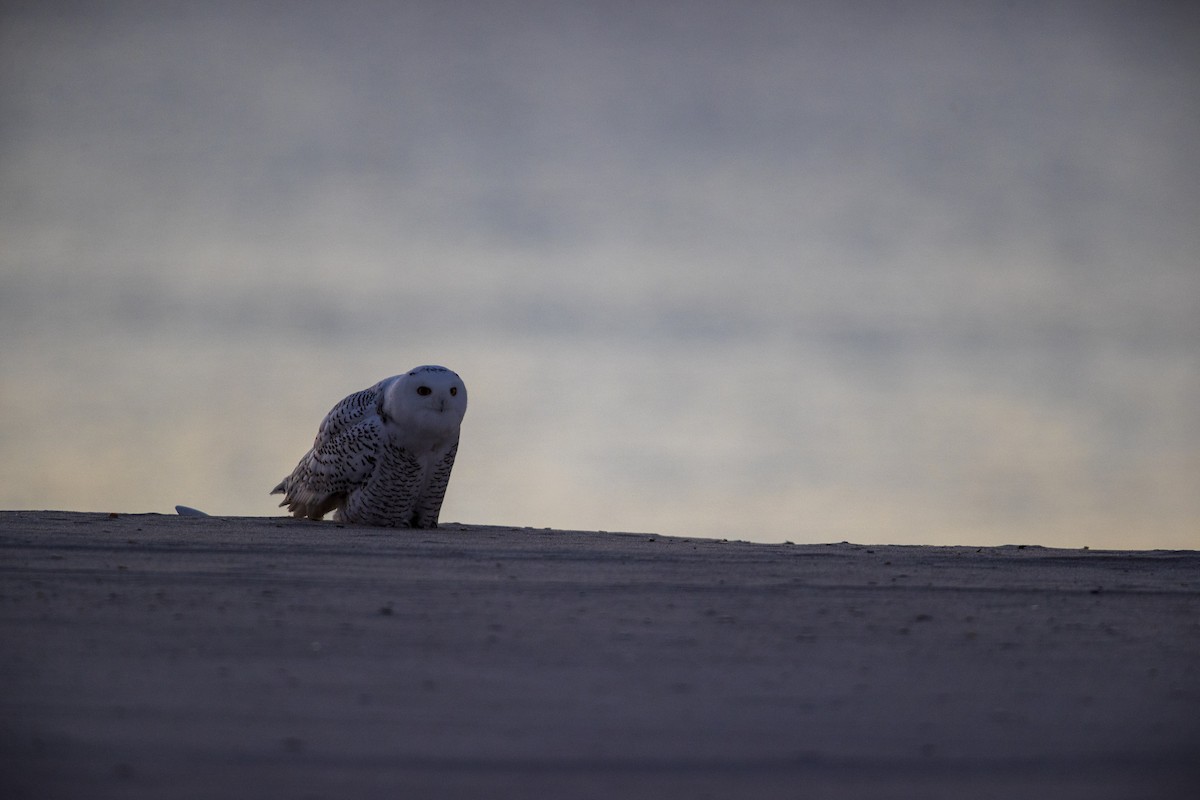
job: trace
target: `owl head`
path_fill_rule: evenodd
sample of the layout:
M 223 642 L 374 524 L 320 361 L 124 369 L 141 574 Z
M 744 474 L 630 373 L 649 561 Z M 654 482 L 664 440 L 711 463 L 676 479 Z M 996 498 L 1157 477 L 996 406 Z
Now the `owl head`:
M 452 431 L 456 432 L 465 414 L 467 403 L 467 393 L 464 383 L 456 373 L 444 367 L 431 365 L 417 367 L 402 375 L 396 376 L 385 389 L 381 409 L 386 417 L 397 425 L 422 429 Z

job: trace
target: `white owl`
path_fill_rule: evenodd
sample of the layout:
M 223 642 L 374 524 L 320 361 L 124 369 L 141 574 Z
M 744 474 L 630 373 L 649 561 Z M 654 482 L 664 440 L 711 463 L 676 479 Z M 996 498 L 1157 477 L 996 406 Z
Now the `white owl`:
M 318 520 L 332 510 L 335 520 L 375 526 L 435 528 L 457 451 L 461 424 L 467 407 L 467 392 L 459 375 L 443 367 L 428 365 L 389 378 L 343 399 L 324 417 L 312 447 L 290 474 L 271 493 L 281 495 L 293 516 Z

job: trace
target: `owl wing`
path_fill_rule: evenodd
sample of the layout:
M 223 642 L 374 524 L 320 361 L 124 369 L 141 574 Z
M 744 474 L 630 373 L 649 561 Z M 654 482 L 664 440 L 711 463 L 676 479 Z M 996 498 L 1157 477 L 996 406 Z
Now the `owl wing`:
M 414 518 L 415 528 L 436 528 L 442 504 L 456 456 L 458 443 L 456 441 L 438 462 L 432 465 L 430 476 L 423 492 L 417 503 Z
M 369 389 L 355 393 L 343 399 L 323 419 L 312 447 L 299 462 L 293 472 L 276 486 L 271 493 L 285 495 L 282 502 L 294 516 L 317 520 L 333 509 L 343 504 L 348 493 L 366 482 L 375 467 L 378 452 L 383 440 L 382 420 L 378 410 L 385 381 Z
M 352 394 L 344 398 L 331 409 L 322 421 L 319 427 L 316 444 L 320 442 L 322 436 L 333 436 L 354 425 L 372 414 L 379 417 L 384 391 L 387 386 L 399 376 L 394 376 L 380 382 L 369 388 Z

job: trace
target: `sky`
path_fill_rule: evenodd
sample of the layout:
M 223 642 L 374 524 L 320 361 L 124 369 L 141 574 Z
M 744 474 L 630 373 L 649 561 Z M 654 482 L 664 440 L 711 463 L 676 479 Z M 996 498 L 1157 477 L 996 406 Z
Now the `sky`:
M 633 531 L 765 541 L 1179 548 L 1200 547 L 1200 10 L 1181 3 L 845 2 L 7 2 L 0 19 L 0 508 L 170 513 L 177 503 L 237 516 L 280 514 L 268 492 L 308 448 L 321 418 L 340 397 L 423 363 L 445 364 L 462 375 L 472 398 L 442 520 L 484 524 Z

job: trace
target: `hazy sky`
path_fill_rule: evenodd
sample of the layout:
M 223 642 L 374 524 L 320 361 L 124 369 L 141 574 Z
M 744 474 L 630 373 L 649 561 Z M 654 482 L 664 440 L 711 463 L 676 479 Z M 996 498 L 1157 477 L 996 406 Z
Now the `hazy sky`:
M 0 446 L 0 507 L 168 512 L 179 501 L 218 513 L 275 514 L 268 491 L 306 449 L 323 413 L 343 395 L 421 363 L 444 363 L 464 375 L 472 403 L 443 518 L 482 523 L 635 530 L 765 539 L 1200 547 L 1200 11 L 1182 3 L 507 2 L 71 3 L 0 3 Z

